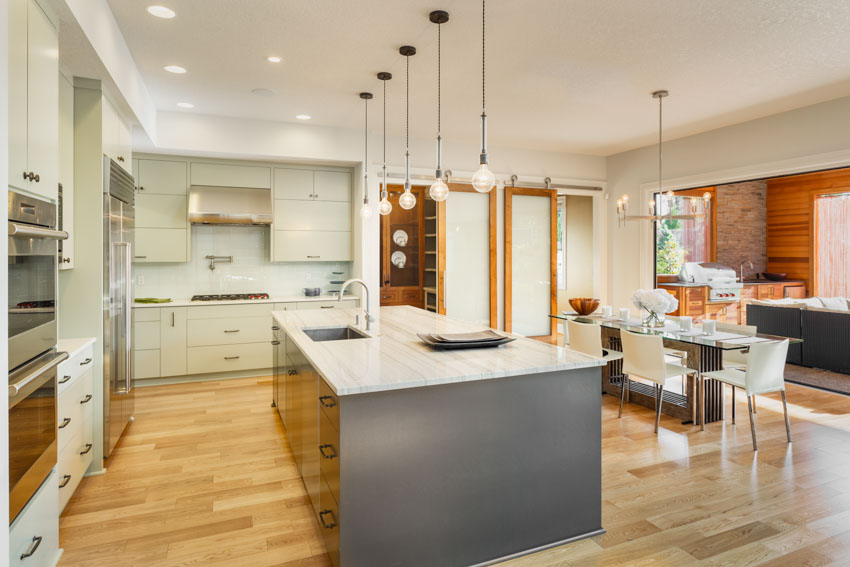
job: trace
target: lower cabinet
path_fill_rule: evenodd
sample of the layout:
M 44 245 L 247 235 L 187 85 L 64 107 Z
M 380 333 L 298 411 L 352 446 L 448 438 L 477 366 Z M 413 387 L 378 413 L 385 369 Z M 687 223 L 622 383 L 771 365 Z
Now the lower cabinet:
M 58 520 L 59 498 L 57 487 L 57 472 L 52 472 L 10 526 L 9 535 L 8 566 L 13 567 L 48 567 L 56 565 L 59 559 L 59 524 Z

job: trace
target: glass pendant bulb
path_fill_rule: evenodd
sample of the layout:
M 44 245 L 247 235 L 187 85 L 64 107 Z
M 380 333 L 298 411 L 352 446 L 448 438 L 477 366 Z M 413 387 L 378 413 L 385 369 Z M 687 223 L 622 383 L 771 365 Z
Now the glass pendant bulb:
M 360 210 L 360 214 L 361 218 L 365 219 L 371 217 L 371 209 L 368 203 L 364 202 L 361 207 Z
M 434 201 L 440 202 L 446 200 L 449 192 L 448 186 L 444 183 L 442 179 L 438 178 L 431 184 L 429 192 L 431 197 Z
M 480 165 L 480 168 L 472 175 L 471 183 L 476 190 L 481 193 L 485 193 L 491 191 L 495 185 L 496 181 L 496 177 L 492 171 L 490 171 L 486 163 Z
M 379 213 L 382 215 L 389 215 L 392 210 L 392 205 L 385 196 L 381 200 L 379 204 Z
M 405 190 L 402 194 L 399 199 L 399 205 L 404 209 L 408 210 L 413 208 L 416 204 L 416 198 L 414 194 L 408 190 Z

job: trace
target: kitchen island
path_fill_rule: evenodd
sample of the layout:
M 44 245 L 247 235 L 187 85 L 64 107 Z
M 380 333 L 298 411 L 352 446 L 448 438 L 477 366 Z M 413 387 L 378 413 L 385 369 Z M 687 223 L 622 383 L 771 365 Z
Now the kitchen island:
M 600 361 L 525 337 L 500 347 L 470 350 L 434 351 L 421 342 L 415 333 L 452 333 L 482 330 L 479 326 L 407 306 L 380 308 L 379 319 L 368 333 L 354 321 L 362 309 L 274 312 L 276 359 L 274 399 L 333 563 L 346 567 L 483 565 L 601 533 L 601 484 Z

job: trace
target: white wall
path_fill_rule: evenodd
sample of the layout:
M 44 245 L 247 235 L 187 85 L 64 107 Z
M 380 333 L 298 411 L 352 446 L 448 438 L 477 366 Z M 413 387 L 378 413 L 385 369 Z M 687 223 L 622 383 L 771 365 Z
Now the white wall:
M 695 187 L 850 165 L 850 96 L 664 143 L 664 189 Z M 651 234 L 648 222 L 629 222 L 622 228 L 617 228 L 616 199 L 623 194 L 630 194 L 632 214 L 638 214 L 645 209 L 647 195 L 657 186 L 657 146 L 650 146 L 608 157 L 607 163 L 608 186 L 610 197 L 606 204 L 610 234 L 608 245 L 608 282 L 614 306 L 627 306 L 630 294 L 635 289 L 652 285 L 652 255 Z
M 594 296 L 594 258 L 593 240 L 594 236 L 593 225 L 593 198 L 589 196 L 568 195 L 566 207 L 566 241 L 567 263 L 566 270 L 567 276 L 566 289 L 558 291 L 558 311 L 569 309 L 567 300 L 572 297 L 590 297 Z
M 0 531 L 0 548 L 3 554 L 0 558 L 0 562 L 6 559 L 5 554 L 9 547 L 7 527 L 9 510 L 8 489 L 9 482 L 8 449 L 8 397 L 3 395 L 0 404 L 0 526 L 5 526 Z M 0 41 L 0 179 L 8 180 L 8 40 Z M 3 316 L 0 320 L 0 367 L 8 368 L 8 318 Z M 0 266 L 0 296 L 6 297 L 8 292 L 8 264 L 3 262 Z M 0 37 L 8 38 L 8 17 L 2 17 L 0 21 Z M 0 257 L 7 257 L 7 239 L 0 239 Z M 8 0 L 0 0 L 0 14 L 8 15 Z M 0 214 L 0 221 L 6 224 L 9 210 L 5 209 Z

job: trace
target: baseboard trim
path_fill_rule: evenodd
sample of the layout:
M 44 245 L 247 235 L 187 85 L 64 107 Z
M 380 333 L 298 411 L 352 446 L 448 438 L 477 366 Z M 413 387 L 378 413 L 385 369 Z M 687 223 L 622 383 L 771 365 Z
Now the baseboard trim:
M 484 567 L 504 562 L 513 559 L 533 554 L 538 552 L 568 544 L 587 538 L 605 534 L 607 530 L 601 528 L 586 533 L 533 548 L 487 561 L 482 563 L 476 564 L 471 567 Z

